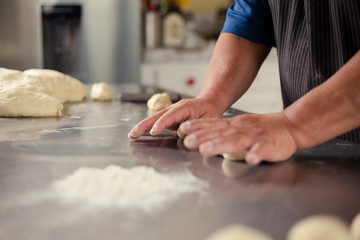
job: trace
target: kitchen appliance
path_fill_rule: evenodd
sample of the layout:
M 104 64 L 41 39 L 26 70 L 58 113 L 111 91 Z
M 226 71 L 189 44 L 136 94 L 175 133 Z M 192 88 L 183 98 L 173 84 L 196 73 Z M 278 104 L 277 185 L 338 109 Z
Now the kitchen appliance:
M 54 69 L 73 76 L 86 83 L 98 82 L 102 81 L 112 83 L 139 82 L 139 76 L 141 45 L 140 40 L 140 14 L 140 1 L 128 0 L 105 0 L 99 1 L 91 0 L 0 0 L 0 67 L 24 70 L 30 68 L 43 68 Z

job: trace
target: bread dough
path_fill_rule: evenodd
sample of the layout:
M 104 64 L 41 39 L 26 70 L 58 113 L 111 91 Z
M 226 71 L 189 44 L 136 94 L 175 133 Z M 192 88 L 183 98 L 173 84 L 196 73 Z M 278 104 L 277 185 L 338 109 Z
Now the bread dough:
M 54 70 L 42 69 L 30 69 L 23 72 L 25 75 L 27 80 L 27 84 L 31 84 L 44 87 L 48 90 L 47 94 L 57 99 L 62 103 L 69 102 L 75 102 L 82 101 L 86 97 L 87 93 L 87 87 L 77 79 Z
M 231 160 L 225 159 L 222 161 L 222 170 L 225 174 L 225 175 L 229 177 L 234 178 L 241 176 L 247 173 L 248 171 L 248 167 L 249 165 L 239 163 Z
M 266 234 L 260 231 L 244 225 L 238 224 L 234 225 L 231 225 L 223 228 L 219 230 L 214 233 L 208 238 L 205 240 L 272 240 L 272 238 Z
M 91 98 L 98 101 L 110 101 L 112 98 L 112 94 L 109 85 L 103 82 L 99 83 L 96 83 L 92 85 L 91 92 Z
M 360 240 L 360 213 L 358 214 L 357 215 L 353 220 L 350 228 L 350 240 Z
M 53 70 L 37 69 L 30 69 L 23 72 L 15 70 L 3 68 L 0 68 L 0 116 L 7 117 L 20 117 L 18 116 L 33 117 L 60 116 L 63 108 L 62 103 L 80 101 L 84 99 L 87 93 L 87 87 L 78 80 L 72 77 Z
M 170 97 L 168 93 L 156 93 L 158 94 L 154 94 L 147 102 L 147 105 L 149 109 L 157 111 L 161 110 L 166 108 L 172 104 Z
M 183 140 L 179 138 L 177 141 L 177 146 L 180 151 L 185 152 L 187 151 L 187 149 L 184 144 Z
M 225 153 L 224 152 L 223 157 L 226 159 L 234 161 L 244 161 L 246 156 L 246 152 L 241 152 L 237 154 L 229 154 Z
M 186 136 L 186 134 L 182 131 L 180 130 L 180 126 L 177 130 L 177 134 L 180 139 L 184 139 Z
M 336 217 L 328 215 L 316 215 L 304 219 L 300 221 L 293 225 L 289 231 L 287 236 L 287 240 L 305 240 L 303 239 L 310 240 L 349 240 L 349 228 L 347 224 L 342 220 Z

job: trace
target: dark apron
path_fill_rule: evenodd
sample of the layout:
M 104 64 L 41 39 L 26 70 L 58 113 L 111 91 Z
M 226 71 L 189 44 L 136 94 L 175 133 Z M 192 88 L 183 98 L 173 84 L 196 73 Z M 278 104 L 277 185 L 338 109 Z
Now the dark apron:
M 279 60 L 279 67 L 281 83 L 282 95 L 285 108 L 314 88 L 328 79 L 352 57 L 360 48 L 360 0 L 268 0 L 269 6 L 271 10 L 274 27 L 274 31 Z M 360 127 L 339 137 L 349 141 L 360 143 Z

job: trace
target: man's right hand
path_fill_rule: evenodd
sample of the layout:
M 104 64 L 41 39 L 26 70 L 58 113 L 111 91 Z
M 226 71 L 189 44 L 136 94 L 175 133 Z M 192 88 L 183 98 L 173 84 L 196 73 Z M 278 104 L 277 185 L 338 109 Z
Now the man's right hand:
M 219 111 L 209 100 L 202 98 L 196 98 L 192 99 L 184 99 L 168 107 L 145 119 L 140 122 L 127 134 L 130 139 L 135 139 L 146 133 L 150 133 L 152 135 L 157 135 L 165 129 L 176 130 L 179 125 L 183 122 L 187 120 L 197 119 L 204 118 L 212 118 L 221 117 L 223 112 Z

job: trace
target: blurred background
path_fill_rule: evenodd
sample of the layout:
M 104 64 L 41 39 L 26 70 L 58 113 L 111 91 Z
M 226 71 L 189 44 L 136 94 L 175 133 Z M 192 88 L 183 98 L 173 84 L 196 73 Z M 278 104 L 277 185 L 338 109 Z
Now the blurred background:
M 226 0 L 105 0 L 0 0 L 0 67 L 22 70 L 33 68 L 41 68 L 54 69 L 73 76 L 85 83 L 104 82 L 115 84 L 131 83 L 157 87 L 189 96 L 195 96 L 200 89 L 217 38 L 224 22 L 227 9 L 234 1 Z M 256 80 L 249 90 L 233 107 L 246 111 L 262 113 L 282 110 L 280 86 L 276 53 L 275 48 L 269 55 L 258 75 Z

